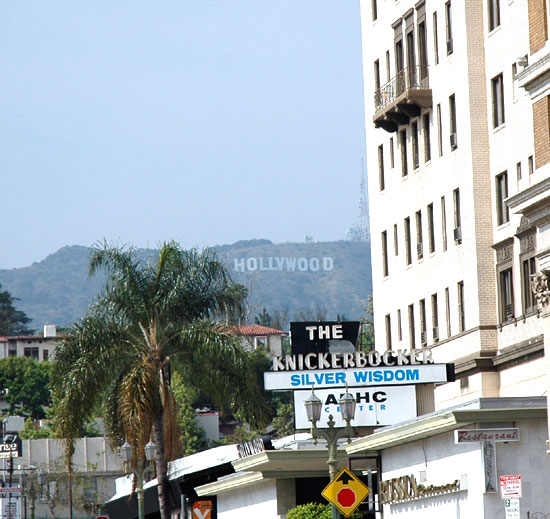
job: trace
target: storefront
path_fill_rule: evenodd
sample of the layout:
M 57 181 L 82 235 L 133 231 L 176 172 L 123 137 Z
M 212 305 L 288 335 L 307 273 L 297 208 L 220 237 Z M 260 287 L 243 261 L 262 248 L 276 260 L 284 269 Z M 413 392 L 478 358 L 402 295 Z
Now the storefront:
M 549 514 L 550 510 L 550 461 L 546 453 L 546 397 L 520 397 L 516 398 L 483 398 L 446 410 L 423 416 L 394 426 L 381 428 L 372 435 L 352 441 L 346 449 L 349 456 L 380 455 L 379 487 L 376 497 L 379 518 L 398 517 L 425 519 L 470 519 L 516 517 L 511 511 L 511 507 L 517 505 L 521 511 L 517 518 L 536 517 L 535 513 Z M 520 490 L 502 499 L 501 487 L 507 480 L 506 476 L 513 476 L 514 483 L 519 481 Z

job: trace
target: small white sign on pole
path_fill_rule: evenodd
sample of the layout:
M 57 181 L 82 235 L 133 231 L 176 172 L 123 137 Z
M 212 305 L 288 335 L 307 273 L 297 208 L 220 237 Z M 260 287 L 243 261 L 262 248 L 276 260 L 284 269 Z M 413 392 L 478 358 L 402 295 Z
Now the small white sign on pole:
M 515 475 L 504 475 L 499 477 L 500 486 L 501 494 L 502 499 L 517 499 L 522 497 L 521 475 L 517 474 Z
M 505 499 L 505 519 L 521 519 L 520 512 L 520 506 L 519 499 Z

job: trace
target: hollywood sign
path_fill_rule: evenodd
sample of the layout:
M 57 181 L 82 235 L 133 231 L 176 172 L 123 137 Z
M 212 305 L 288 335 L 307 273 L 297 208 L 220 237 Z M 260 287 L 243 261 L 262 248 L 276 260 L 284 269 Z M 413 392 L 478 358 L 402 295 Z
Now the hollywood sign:
M 309 271 L 313 272 L 324 271 L 326 272 L 334 270 L 334 259 L 331 257 L 314 257 L 310 258 L 300 257 L 250 257 L 246 258 L 234 258 L 234 272 L 274 271 L 303 272 Z

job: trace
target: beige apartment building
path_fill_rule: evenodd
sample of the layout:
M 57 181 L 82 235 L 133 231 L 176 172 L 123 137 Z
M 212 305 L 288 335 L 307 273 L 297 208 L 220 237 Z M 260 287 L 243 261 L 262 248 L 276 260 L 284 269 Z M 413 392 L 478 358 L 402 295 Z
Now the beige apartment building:
M 547 0 L 361 0 L 364 71 L 376 343 L 378 348 L 431 348 L 436 362 L 455 362 L 458 381 L 435 388 L 435 409 L 481 397 L 545 395 L 549 389 L 544 360 L 544 311 L 532 289 L 533 278 L 538 280 L 539 291 L 547 288 L 545 274 L 550 265 L 550 43 L 548 39 L 549 4 Z

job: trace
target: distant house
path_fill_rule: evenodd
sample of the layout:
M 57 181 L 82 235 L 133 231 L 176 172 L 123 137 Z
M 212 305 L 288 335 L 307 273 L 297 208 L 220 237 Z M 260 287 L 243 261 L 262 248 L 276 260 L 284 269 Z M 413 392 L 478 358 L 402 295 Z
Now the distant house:
M 62 337 L 57 335 L 56 325 L 44 325 L 44 335 L 28 335 L 0 337 L 0 358 L 25 356 L 40 361 L 44 361 L 53 360 L 55 350 L 59 342 Z
M 250 351 L 256 350 L 260 346 L 265 348 L 273 356 L 282 354 L 282 347 L 283 337 L 289 334 L 280 330 L 255 324 L 246 325 L 230 326 L 229 331 L 241 337 L 241 342 L 244 348 Z

